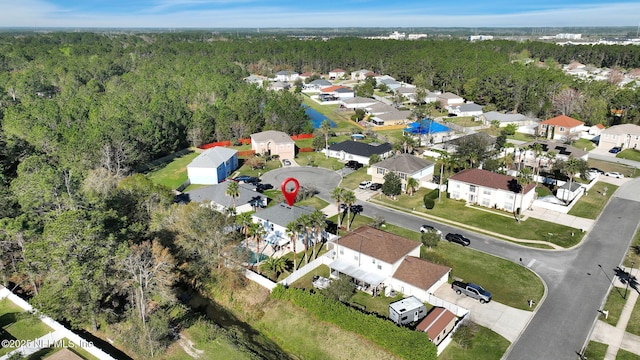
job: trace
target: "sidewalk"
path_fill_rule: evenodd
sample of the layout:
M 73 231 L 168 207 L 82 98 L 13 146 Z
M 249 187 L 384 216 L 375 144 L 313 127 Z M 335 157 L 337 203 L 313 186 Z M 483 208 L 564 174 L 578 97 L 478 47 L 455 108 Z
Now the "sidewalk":
M 629 288 L 627 300 L 624 306 L 619 319 L 615 327 L 602 320 L 597 320 L 591 336 L 590 340 L 608 345 L 604 360 L 615 360 L 619 350 L 622 349 L 640 356 L 640 336 L 629 333 L 625 331 L 638 298 L 640 294 L 636 290 Z M 626 290 L 626 285 L 622 284 L 617 277 L 614 283 L 615 287 Z M 631 272 L 632 269 L 626 268 L 626 271 Z M 613 287 L 611 291 L 616 291 Z

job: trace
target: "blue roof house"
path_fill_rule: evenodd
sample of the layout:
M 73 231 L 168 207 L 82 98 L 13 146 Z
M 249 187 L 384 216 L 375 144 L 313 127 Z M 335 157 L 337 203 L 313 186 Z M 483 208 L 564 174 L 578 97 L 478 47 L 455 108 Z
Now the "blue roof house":
M 234 171 L 238 168 L 238 154 L 237 150 L 220 147 L 214 147 L 205 151 L 195 158 L 187 167 L 188 178 L 191 184 L 201 184 L 208 185 L 217 184 L 225 180 Z
M 447 139 L 451 139 L 453 132 L 450 128 L 446 126 L 429 119 L 424 119 L 424 120 L 411 123 L 408 127 L 404 129 L 404 134 L 416 136 L 420 136 L 424 140 L 432 144 L 445 142 Z

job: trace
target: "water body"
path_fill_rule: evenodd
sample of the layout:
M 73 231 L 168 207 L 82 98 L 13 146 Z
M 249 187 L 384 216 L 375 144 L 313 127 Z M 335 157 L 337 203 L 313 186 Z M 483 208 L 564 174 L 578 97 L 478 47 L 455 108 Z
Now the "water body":
M 305 111 L 310 117 L 313 124 L 314 129 L 320 128 L 321 124 L 324 120 L 328 120 L 330 123 L 331 127 L 336 127 L 337 125 L 336 124 L 321 113 L 313 109 L 306 106 L 305 107 Z

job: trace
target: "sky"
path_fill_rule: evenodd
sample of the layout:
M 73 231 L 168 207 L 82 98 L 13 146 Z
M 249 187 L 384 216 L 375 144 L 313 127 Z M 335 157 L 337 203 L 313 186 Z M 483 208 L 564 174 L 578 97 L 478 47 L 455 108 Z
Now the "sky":
M 7 27 L 150 28 L 324 28 L 359 27 L 405 28 L 416 27 L 561 27 L 640 26 L 640 1 L 594 0 L 466 0 L 448 1 L 426 0 L 190 0 L 0 0 L 0 27 Z

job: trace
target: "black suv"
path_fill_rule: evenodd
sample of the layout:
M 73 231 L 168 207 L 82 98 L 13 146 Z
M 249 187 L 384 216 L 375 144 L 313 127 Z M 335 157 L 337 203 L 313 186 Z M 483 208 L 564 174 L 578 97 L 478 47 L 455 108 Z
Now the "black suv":
M 238 182 L 242 182 L 252 184 L 256 184 L 262 181 L 259 178 L 246 175 L 242 175 L 231 179 L 234 181 Z
M 351 160 L 347 162 L 345 166 L 346 167 L 350 168 L 354 170 L 357 170 L 363 166 L 362 164 L 356 161 L 352 160 Z
M 469 246 L 470 244 L 470 240 L 466 238 L 462 235 L 460 234 L 448 233 L 445 237 L 446 241 L 457 243 L 463 246 Z
M 377 183 L 372 183 L 370 186 L 370 190 L 376 191 L 380 189 L 381 189 L 382 185 L 383 184 Z

